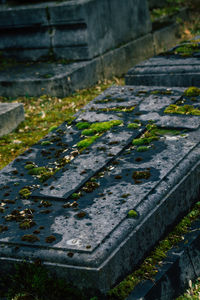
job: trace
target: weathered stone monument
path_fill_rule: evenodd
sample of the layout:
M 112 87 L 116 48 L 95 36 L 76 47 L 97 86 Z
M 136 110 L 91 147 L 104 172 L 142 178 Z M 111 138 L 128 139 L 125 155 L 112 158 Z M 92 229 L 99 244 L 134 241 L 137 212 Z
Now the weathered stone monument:
M 103 79 L 126 74 L 128 69 L 138 63 L 161 52 L 165 48 L 173 47 L 177 40 L 180 27 L 175 18 L 182 19 L 182 15 L 177 15 L 167 21 L 165 25 L 154 30 L 151 23 L 147 0 L 129 0 L 125 1 L 115 0 L 73 0 L 58 2 L 33 3 L 8 1 L 0 6 L 0 49 L 3 57 L 11 58 L 15 61 L 0 71 L 0 95 L 12 97 L 28 95 L 33 96 L 39 96 L 44 93 L 53 96 L 64 97 L 78 89 L 85 88 Z
M 167 87 L 174 86 L 199 86 L 200 80 L 200 37 L 196 37 L 195 39 L 181 44 L 166 52 L 158 56 L 152 58 L 136 66 L 128 72 L 125 78 L 126 84 L 143 85 L 148 85 L 169 86 Z
M 99 1 L 95 0 L 77 0 L 76 1 L 50 2 L 19 5 L 19 3 L 0 7 L 0 27 L 1 31 L 0 36 L 1 41 L 0 48 L 6 55 L 11 55 L 22 60 L 35 60 L 54 55 L 55 59 L 62 58 L 69 60 L 77 61 L 90 59 L 100 55 L 109 50 L 114 49 L 135 39 L 146 34 L 151 31 L 151 25 L 148 8 L 147 1 L 128 0 L 124 2 L 117 0 L 103 0 Z
M 200 184 L 199 180 L 200 170 L 200 163 L 199 159 L 200 147 L 199 141 L 200 131 L 199 107 L 200 95 L 198 88 L 179 88 L 122 86 L 111 88 L 88 104 L 76 117 L 71 124 L 65 123 L 53 131 L 48 136 L 32 147 L 1 171 L 0 176 L 0 212 L 1 216 L 0 231 L 0 258 L 1 272 L 7 272 L 13 263 L 26 260 L 30 261 L 39 260 L 52 272 L 64 277 L 75 285 L 105 292 L 134 267 L 174 221 L 178 217 L 189 209 L 199 195 Z

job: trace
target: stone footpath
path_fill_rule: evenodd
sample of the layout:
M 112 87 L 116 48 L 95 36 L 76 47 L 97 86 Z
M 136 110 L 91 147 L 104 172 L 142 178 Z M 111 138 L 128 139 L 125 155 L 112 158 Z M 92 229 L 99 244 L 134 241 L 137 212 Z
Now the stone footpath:
M 146 86 L 129 86 L 117 87 L 113 86 L 92 101 L 77 113 L 72 123 L 63 123 L 59 128 L 53 128 L 51 133 L 12 162 L 0 172 L 0 213 L 2 217 L 0 224 L 0 273 L 11 271 L 13 263 L 27 260 L 32 261 L 40 259 L 51 272 L 63 277 L 79 287 L 106 292 L 120 279 L 134 268 L 174 222 L 179 217 L 188 211 L 199 197 L 200 183 L 200 89 L 196 87 L 189 88 Z

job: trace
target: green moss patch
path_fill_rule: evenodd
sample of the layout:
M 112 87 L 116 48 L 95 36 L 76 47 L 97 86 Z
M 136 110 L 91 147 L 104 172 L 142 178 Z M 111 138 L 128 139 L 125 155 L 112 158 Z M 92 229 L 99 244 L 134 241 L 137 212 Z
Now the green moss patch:
M 143 137 L 136 139 L 135 138 L 132 142 L 133 145 L 138 146 L 145 145 L 149 145 L 152 141 L 157 140 L 158 140 L 158 137 L 154 136 L 150 136 L 152 137 Z
M 100 109 L 97 111 L 106 112 L 132 112 L 135 108 L 135 106 L 128 107 L 124 106 L 117 106 L 119 107 L 105 108 Z
M 129 123 L 127 127 L 130 129 L 138 129 L 141 125 L 137 123 Z
M 186 105 L 188 104 L 181 106 L 174 104 L 172 104 L 168 106 L 164 111 L 164 113 L 169 114 L 173 114 L 190 115 L 194 115 L 199 116 L 200 114 L 200 109 L 198 108 L 196 108 L 192 105 Z
M 85 139 L 84 139 L 81 141 L 77 143 L 77 147 L 80 148 L 86 148 L 90 146 L 90 145 L 94 143 L 94 141 L 99 137 L 97 136 L 91 136 L 93 137 L 89 137 Z
M 80 122 L 76 124 L 76 126 L 79 130 L 83 130 L 88 128 L 92 125 L 88 122 Z
M 82 135 L 87 136 L 92 136 L 87 138 L 86 138 L 77 143 L 77 147 L 83 149 L 88 147 L 95 142 L 95 140 L 101 136 L 102 134 L 103 133 L 111 129 L 112 127 L 121 125 L 123 122 L 119 120 L 111 120 L 113 121 L 102 122 L 98 122 L 90 124 L 91 123 L 85 122 L 79 123 L 76 125 L 79 129 L 83 129 L 81 133 Z
M 119 120 L 112 120 L 114 121 L 101 122 L 97 122 L 90 125 L 90 127 L 87 127 L 89 128 L 82 131 L 82 135 L 87 135 L 85 136 L 90 135 L 100 133 L 110 130 L 112 127 L 121 125 L 123 122 Z
M 200 51 L 199 44 L 197 43 L 189 43 L 181 45 L 176 48 L 175 47 L 174 54 L 178 54 L 183 57 L 187 57 L 191 56 L 195 53 Z
M 200 88 L 198 88 L 193 86 L 191 87 L 190 87 L 184 91 L 184 95 L 188 97 L 195 97 L 200 96 Z
M 24 188 L 19 191 L 19 195 L 24 199 L 28 199 L 30 197 L 31 193 L 30 189 L 28 188 Z
M 136 150 L 139 152 L 144 152 L 149 150 L 149 147 L 145 146 L 139 146 L 139 148 L 138 146 Z
M 138 214 L 135 210 L 130 210 L 128 213 L 128 217 L 131 218 L 137 218 Z
M 31 168 L 28 172 L 29 175 L 33 175 L 38 177 L 41 182 L 44 182 L 45 181 L 52 176 L 55 172 L 56 171 L 51 168 L 45 167 L 33 167 L 35 168 Z

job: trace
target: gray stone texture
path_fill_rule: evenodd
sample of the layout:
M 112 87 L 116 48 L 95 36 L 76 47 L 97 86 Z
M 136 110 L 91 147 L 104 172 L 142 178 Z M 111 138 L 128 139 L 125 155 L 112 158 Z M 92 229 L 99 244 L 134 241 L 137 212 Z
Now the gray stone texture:
M 2 136 L 9 133 L 13 130 L 23 121 L 24 121 L 24 111 L 23 104 L 19 103 L 0 103 L 0 136 Z
M 152 299 L 155 300 L 169 300 L 177 298 L 181 294 L 188 288 L 188 284 L 190 279 L 193 283 L 200 274 L 200 232 L 199 228 L 200 223 L 198 221 L 193 224 L 190 232 L 183 237 L 183 241 L 169 251 L 165 260 L 163 261 L 161 266 L 157 266 L 158 272 L 154 281 L 146 281 L 139 284 L 130 295 L 126 300 L 139 300 L 137 299 L 146 300 Z
M 131 85 L 147 85 L 152 86 L 152 85 L 172 87 L 173 86 L 185 87 L 192 86 L 200 86 L 200 45 L 197 40 L 196 44 L 199 50 L 197 48 L 191 53 L 178 52 L 181 47 L 186 47 L 194 42 L 189 43 L 181 44 L 177 46 L 165 53 L 161 55 L 152 58 L 140 64 L 129 70 L 125 78 L 126 84 Z
M 39 96 L 42 94 L 48 94 L 52 96 L 64 97 L 79 89 L 91 86 L 100 80 L 114 76 L 123 76 L 131 66 L 141 61 L 154 55 L 153 40 L 152 34 L 148 34 L 143 37 L 139 38 L 116 49 L 110 51 L 91 60 L 82 62 L 76 62 L 67 64 L 55 63 L 48 63 L 22 64 L 22 63 L 5 69 L 0 71 L 0 95 L 13 97 L 21 95 L 26 95 Z M 40 50 L 31 50 L 34 54 Z
M 176 103 L 183 95 L 184 89 L 178 88 L 172 88 L 170 92 L 166 88 L 122 86 L 110 88 L 77 113 L 76 118 L 71 125 L 65 123 L 37 144 L 32 147 L 6 167 L 0 172 L 1 223 L 9 228 L 0 233 L 0 262 L 3 266 L 0 270 L 8 272 L 11 265 L 17 261 L 41 259 L 43 263 L 51 272 L 64 277 L 75 285 L 105 292 L 127 273 L 131 271 L 174 222 L 180 216 L 188 210 L 198 198 L 200 186 L 199 179 L 200 173 L 199 116 L 178 115 L 174 116 L 164 114 L 164 110 L 169 104 Z M 83 139 L 81 132 L 76 126 L 77 122 L 100 122 L 110 120 L 123 120 L 123 125 L 114 127 L 101 135 L 90 147 L 81 152 L 76 143 Z M 163 128 L 180 129 L 181 133 L 175 136 L 165 135 L 152 142 L 148 151 L 140 152 L 132 144 L 132 140 L 139 137 L 147 130 L 146 126 L 151 119 Z M 55 171 L 57 166 L 62 166 L 56 173 L 44 182 L 40 181 L 37 175 L 31 175 L 28 168 L 24 168 L 32 163 L 39 167 L 48 167 Z M 24 212 L 31 217 L 34 222 L 33 227 L 26 229 L 19 229 L 19 218 Z M 137 171 L 143 171 L 150 175 L 135 181 L 132 174 Z M 28 188 L 32 194 L 28 199 L 24 199 L 19 193 L 22 188 Z M 22 239 L 25 234 L 32 234 L 38 238 L 35 242 L 27 242 Z M 137 129 L 130 129 L 126 126 L 135 120 L 142 123 Z M 128 218 L 128 212 L 133 209 L 137 212 L 137 218 Z M 52 234 L 55 238 L 50 244 L 46 243 L 46 238 Z M 37 235 L 33 232 L 41 226 L 45 226 Z M 61 165 L 64 158 L 68 163 Z M 152 119 L 152 114 L 158 117 Z
M 19 59 L 25 60 L 30 59 L 35 61 L 52 52 L 56 58 L 64 58 L 68 60 L 85 60 L 90 59 L 104 53 L 109 50 L 131 41 L 151 31 L 151 25 L 148 8 L 146 0 L 128 0 L 124 3 L 119 0 L 79 0 L 77 1 L 68 1 L 60 3 L 50 2 L 46 2 L 42 4 L 10 6 L 11 7 L 3 6 L 0 9 L 0 32 L 1 44 L 0 49 L 6 55 L 11 55 L 15 56 Z

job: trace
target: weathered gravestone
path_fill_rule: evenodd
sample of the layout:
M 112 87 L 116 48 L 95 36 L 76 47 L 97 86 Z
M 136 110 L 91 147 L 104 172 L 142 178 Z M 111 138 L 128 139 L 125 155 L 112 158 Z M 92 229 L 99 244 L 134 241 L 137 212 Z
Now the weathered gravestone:
M 199 141 L 200 131 L 200 93 L 198 88 L 187 89 L 177 88 L 170 89 L 153 87 L 112 87 L 95 99 L 79 112 L 71 124 L 65 123 L 53 131 L 45 138 L 17 158 L 0 172 L 0 212 L 1 216 L 0 227 L 0 273 L 7 272 L 15 262 L 40 260 L 52 273 L 56 273 L 76 285 L 105 292 L 121 278 L 135 267 L 146 253 L 181 214 L 187 211 L 198 198 L 200 187 L 200 145 Z
M 196 86 L 200 86 L 200 37 L 197 38 L 188 42 L 183 43 L 177 46 L 163 54 L 152 58 L 140 64 L 129 70 L 125 78 L 126 84 L 129 85 L 131 84 L 136 85 L 145 85 L 170 86 L 177 86 L 181 87 Z
M 24 111 L 23 104 L 19 103 L 0 103 L 0 136 L 7 134 L 13 130 L 23 121 L 24 121 Z
M 22 60 L 27 59 L 32 61 L 40 59 L 50 55 L 59 58 L 76 61 L 91 59 L 104 53 L 109 50 L 116 48 L 150 32 L 151 30 L 151 23 L 149 14 L 147 1 L 143 0 L 139 1 L 135 0 L 119 1 L 121 0 L 88 0 L 78 0 L 74 1 L 50 2 L 19 5 L 19 1 L 16 5 L 0 5 L 0 38 L 1 40 L 0 49 L 6 55 L 10 55 Z

